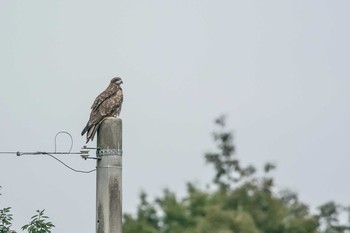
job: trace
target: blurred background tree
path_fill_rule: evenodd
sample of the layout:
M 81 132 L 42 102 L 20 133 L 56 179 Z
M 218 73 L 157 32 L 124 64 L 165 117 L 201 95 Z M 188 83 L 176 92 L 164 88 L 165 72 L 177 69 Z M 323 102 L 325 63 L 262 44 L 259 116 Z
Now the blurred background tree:
M 187 183 L 187 192 L 184 198 L 178 198 L 175 193 L 168 189 L 164 190 L 162 195 L 151 202 L 147 199 L 147 194 L 142 191 L 136 215 L 124 214 L 123 229 L 124 233 L 235 233 L 344 233 L 349 232 L 349 222 L 341 224 L 339 217 L 349 213 L 349 209 L 331 202 L 321 205 L 318 209 L 318 213 L 312 214 L 307 204 L 300 202 L 297 194 L 289 190 L 284 190 L 277 192 L 271 172 L 277 167 L 271 163 L 266 163 L 263 169 L 263 175 L 257 176 L 257 168 L 252 165 L 243 167 L 235 154 L 235 149 L 232 132 L 226 129 L 226 119 L 223 115 L 214 121 L 218 129 L 212 134 L 217 150 L 204 155 L 205 161 L 214 168 L 214 174 L 213 181 L 214 189 L 207 188 L 203 189 L 192 183 Z

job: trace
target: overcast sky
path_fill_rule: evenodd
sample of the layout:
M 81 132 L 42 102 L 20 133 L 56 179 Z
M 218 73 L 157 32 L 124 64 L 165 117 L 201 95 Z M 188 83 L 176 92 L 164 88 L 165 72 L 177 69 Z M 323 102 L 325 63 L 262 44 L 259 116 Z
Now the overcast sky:
M 123 205 L 125 212 L 135 212 L 140 190 L 144 190 L 153 197 L 159 195 L 166 186 L 180 195 L 185 194 L 185 181 L 194 181 L 203 186 L 213 178 L 213 169 L 204 163 L 203 154 L 214 149 L 211 133 L 214 129 L 213 120 L 221 114 L 228 114 L 228 126 L 234 133 L 238 156 L 244 164 L 253 164 L 260 167 L 268 160 L 277 164 L 275 175 L 278 188 L 290 188 L 300 195 L 301 200 L 315 207 L 331 199 L 349 206 L 350 187 L 346 179 L 350 176 L 349 162 L 350 102 L 349 57 L 350 49 L 349 42 L 350 2 L 346 0 L 333 1 L 329 0 L 221 1 L 208 0 L 172 1 L 153 0 L 143 1 L 88 1 L 84 0 L 32 1 L 0 0 L 0 76 L 1 80 L 0 91 L 0 151 L 54 151 L 54 135 L 61 130 L 69 131 L 74 139 L 73 151 L 79 151 L 86 141 L 80 134 L 88 119 L 92 102 L 99 93 L 105 89 L 113 76 L 121 76 L 124 81 L 124 103 L 121 115 L 123 122 Z M 52 233 L 95 232 L 95 173 L 83 174 L 72 172 L 51 158 L 43 156 L 28 156 L 0 155 L 0 183 L 1 187 L 0 208 L 11 206 L 16 230 L 29 221 L 36 209 L 44 209 L 56 226 Z M 95 161 L 85 161 L 74 155 L 59 157 L 75 169 L 89 170 L 95 168 Z M 58 138 L 58 150 L 68 150 L 70 141 L 63 136 Z

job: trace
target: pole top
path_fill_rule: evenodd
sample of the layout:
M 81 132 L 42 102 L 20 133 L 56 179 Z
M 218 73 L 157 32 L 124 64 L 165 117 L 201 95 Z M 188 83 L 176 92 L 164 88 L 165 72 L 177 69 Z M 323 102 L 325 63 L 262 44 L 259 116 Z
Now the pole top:
M 120 118 L 110 117 L 106 117 L 100 125 L 97 134 L 97 147 L 98 147 L 100 151 L 109 150 L 116 150 L 117 153 L 118 152 L 122 150 L 122 121 Z

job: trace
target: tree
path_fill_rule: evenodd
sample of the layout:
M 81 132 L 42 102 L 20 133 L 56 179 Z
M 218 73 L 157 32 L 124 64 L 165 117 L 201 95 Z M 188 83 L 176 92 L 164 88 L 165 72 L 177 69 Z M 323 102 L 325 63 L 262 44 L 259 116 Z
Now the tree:
M 138 207 L 136 220 L 135 218 L 134 218 L 129 214 L 125 214 L 124 217 L 123 231 L 126 232 L 138 232 L 151 233 L 155 233 L 159 232 L 159 223 L 160 221 L 157 215 L 157 211 L 154 206 L 147 201 L 147 196 L 143 191 L 140 196 L 141 203 Z
M 55 226 L 50 222 L 48 221 L 48 217 L 44 215 L 44 210 L 36 210 L 37 214 L 32 217 L 30 222 L 22 227 L 22 230 L 26 230 L 29 233 L 51 233 L 51 229 Z M 16 231 L 12 230 L 11 229 L 13 218 L 13 216 L 10 211 L 11 211 L 11 207 L 5 207 L 7 208 L 0 209 L 0 233 L 16 233 Z M 1 185 L 0 188 L 1 190 Z
M 226 122 L 225 116 L 222 116 L 215 120 L 216 125 L 219 127 L 218 131 L 213 133 L 213 137 L 215 142 L 217 142 L 217 152 L 207 153 L 205 155 L 205 159 L 208 164 L 212 164 L 215 170 L 215 174 L 213 182 L 221 188 L 219 189 L 227 189 L 231 188 L 232 184 L 236 183 L 240 181 L 244 178 L 248 177 L 254 174 L 256 170 L 255 167 L 251 166 L 244 168 L 240 165 L 240 161 L 235 157 L 235 147 L 233 143 L 233 136 L 231 132 L 225 130 Z
M 13 216 L 12 215 L 10 212 L 11 207 L 7 207 L 0 210 L 0 233 L 6 233 L 10 232 L 10 229 L 12 225 Z
M 12 224 L 13 216 L 11 213 L 11 207 L 5 207 L 7 208 L 0 209 L 0 233 L 6 233 L 10 232 Z M 0 196 L 2 195 L 0 192 Z M 0 188 L 1 190 L 1 185 Z
M 349 232 L 350 228 L 349 224 L 340 224 L 339 219 L 339 215 L 343 214 L 344 211 L 347 211 L 349 216 L 349 208 L 346 208 L 342 206 L 338 205 L 332 201 L 330 201 L 318 207 L 320 214 L 318 215 L 320 223 L 323 229 L 324 233 L 342 233 Z
M 36 210 L 37 214 L 32 217 L 30 222 L 22 227 L 22 230 L 26 230 L 30 233 L 51 233 L 51 228 L 55 226 L 50 222 L 46 220 L 48 220 L 48 217 L 44 215 L 44 210 Z
M 226 130 L 226 117 L 219 117 L 214 123 L 220 128 L 212 134 L 218 151 L 204 154 L 205 161 L 214 168 L 213 184 L 218 188 L 214 190 L 202 189 L 191 182 L 187 184 L 187 193 L 184 198 L 178 198 L 175 193 L 167 189 L 163 191 L 162 196 L 157 198 L 153 201 L 148 201 L 145 192 L 141 193 L 139 206 L 135 216 L 128 214 L 124 214 L 123 233 L 130 233 L 224 233 L 345 233 L 349 228 L 349 224 L 339 224 L 338 216 L 350 210 L 332 202 L 321 206 L 318 214 L 311 214 L 308 206 L 299 200 L 297 194 L 289 190 L 283 190 L 277 193 L 271 173 L 275 168 L 274 164 L 266 163 L 263 169 L 263 175 L 258 176 L 258 169 L 251 165 L 242 168 L 240 161 L 235 155 L 235 149 L 232 132 Z

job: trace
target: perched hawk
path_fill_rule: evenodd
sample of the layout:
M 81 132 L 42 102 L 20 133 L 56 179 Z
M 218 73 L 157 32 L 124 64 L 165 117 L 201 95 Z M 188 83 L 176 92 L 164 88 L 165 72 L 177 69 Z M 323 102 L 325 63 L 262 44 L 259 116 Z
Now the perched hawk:
M 119 86 L 123 83 L 121 78 L 116 77 L 111 80 L 109 85 L 95 100 L 91 108 L 92 109 L 89 120 L 87 124 L 81 133 L 82 137 L 87 131 L 87 144 L 90 140 L 92 141 L 99 125 L 106 117 L 118 117 L 120 113 L 122 105 L 123 99 L 123 95 L 122 88 Z

